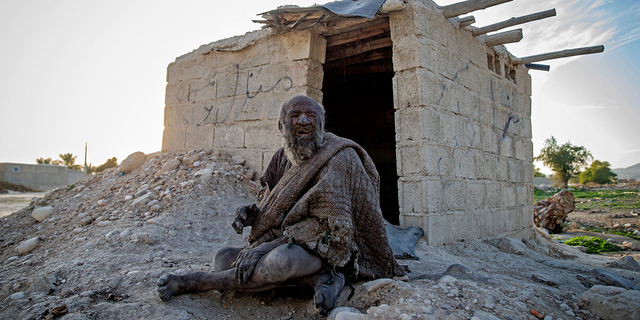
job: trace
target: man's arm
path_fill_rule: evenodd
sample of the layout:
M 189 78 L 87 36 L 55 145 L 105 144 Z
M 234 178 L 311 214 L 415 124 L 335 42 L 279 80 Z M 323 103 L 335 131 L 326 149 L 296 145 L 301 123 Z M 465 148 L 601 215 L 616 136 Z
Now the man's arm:
M 259 212 L 259 208 L 254 204 L 248 206 L 244 206 L 237 208 L 232 226 L 237 234 L 242 234 L 244 227 L 252 226 L 255 219 Z

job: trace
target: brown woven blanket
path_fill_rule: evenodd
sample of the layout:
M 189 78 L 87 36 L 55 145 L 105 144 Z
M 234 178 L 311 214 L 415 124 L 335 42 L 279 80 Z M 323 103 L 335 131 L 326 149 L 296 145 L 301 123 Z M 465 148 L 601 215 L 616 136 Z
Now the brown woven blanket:
M 357 274 L 359 280 L 379 278 L 405 274 L 394 258 L 387 239 L 384 222 L 379 204 L 379 176 L 372 161 L 365 151 L 353 141 L 326 132 L 325 143 L 312 158 L 299 165 L 291 167 L 279 181 L 269 195 L 261 204 L 260 213 L 254 222 L 248 241 L 254 246 L 284 235 L 292 242 L 296 243 L 318 254 L 323 260 L 334 268 L 352 269 L 345 271 Z

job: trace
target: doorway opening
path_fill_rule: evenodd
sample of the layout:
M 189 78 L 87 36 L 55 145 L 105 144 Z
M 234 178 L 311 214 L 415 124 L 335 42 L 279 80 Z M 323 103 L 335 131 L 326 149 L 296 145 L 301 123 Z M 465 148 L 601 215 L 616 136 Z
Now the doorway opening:
M 389 30 L 389 24 L 387 20 L 371 26 L 348 32 L 327 36 L 327 53 L 324 68 L 323 91 L 323 104 L 327 110 L 326 130 L 354 141 L 363 147 L 372 159 L 381 177 L 380 195 L 380 203 L 383 215 L 386 220 L 395 225 L 399 224 L 398 186 L 397 181 L 394 110 L 392 80 L 394 75 L 392 61 L 392 45 Z

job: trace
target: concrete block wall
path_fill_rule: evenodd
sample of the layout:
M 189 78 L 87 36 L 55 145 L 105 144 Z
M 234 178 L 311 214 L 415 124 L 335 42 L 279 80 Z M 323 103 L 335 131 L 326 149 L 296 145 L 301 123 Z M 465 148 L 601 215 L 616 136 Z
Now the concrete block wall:
M 508 63 L 508 53 L 502 47 L 488 48 L 481 39 L 473 37 L 469 31 L 460 29 L 441 14 L 436 4 L 429 0 L 409 0 L 405 10 L 390 13 L 391 36 L 393 41 L 394 87 L 398 183 L 401 227 L 416 226 L 424 228 L 428 244 L 440 245 L 466 239 L 489 238 L 504 236 L 530 237 L 532 231 L 533 177 L 533 154 L 531 136 L 531 80 L 525 67 L 512 68 Z
M 84 179 L 89 176 L 79 171 L 69 169 L 65 166 L 53 165 L 10 163 L 0 163 L 0 180 L 14 184 L 25 186 L 38 191 L 48 191 L 63 186 L 75 183 Z
M 169 151 L 214 148 L 243 156 L 250 167 L 260 173 L 265 170 L 272 155 L 282 145 L 277 124 L 280 109 L 283 103 L 295 95 L 304 94 L 322 102 L 322 69 L 326 48 L 326 39 L 309 31 L 284 33 L 270 30 L 254 31 L 239 38 L 219 41 L 226 43 L 236 41 L 235 45 L 253 41 L 251 45 L 231 51 L 211 49 L 221 46 L 216 42 L 178 58 L 168 66 L 165 105 L 165 127 L 163 136 L 162 151 Z

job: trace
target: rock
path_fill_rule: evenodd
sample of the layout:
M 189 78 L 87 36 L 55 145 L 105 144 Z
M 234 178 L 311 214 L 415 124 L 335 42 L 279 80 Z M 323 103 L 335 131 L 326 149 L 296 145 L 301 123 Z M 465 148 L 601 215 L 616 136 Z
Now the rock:
M 207 177 L 212 175 L 214 171 L 213 170 L 212 168 L 206 168 L 198 171 L 193 175 L 196 176 L 202 176 Z
M 85 212 L 81 212 L 83 213 L 79 213 L 78 216 L 79 218 L 83 218 L 87 216 L 88 214 Z
M 155 205 L 151 206 L 150 209 L 151 211 L 156 212 L 161 211 L 163 207 L 158 204 Z
M 373 292 L 394 282 L 392 279 L 386 278 L 383 278 L 375 280 L 369 282 L 365 284 L 365 288 L 364 288 L 367 293 L 369 293 Z
M 433 314 L 434 312 L 433 307 L 431 306 L 422 306 L 421 309 L 423 313 L 428 314 Z
M 180 161 L 176 159 L 172 159 L 168 161 L 162 166 L 162 168 L 155 173 L 155 176 L 158 176 L 165 172 L 171 171 L 177 169 L 180 164 Z
M 85 230 L 82 228 L 74 228 L 73 232 L 76 233 L 81 233 Z
M 449 266 L 445 272 L 446 275 L 453 275 L 470 274 L 472 273 L 471 269 L 461 264 L 454 264 L 450 266 Z
M 116 240 L 118 237 L 119 239 L 120 231 L 118 230 L 114 230 L 110 232 L 106 235 L 107 242 L 108 241 Z
M 159 203 L 159 201 L 157 200 L 153 200 L 149 201 L 146 205 L 149 207 L 150 207 Z
M 19 300 L 24 298 L 25 297 L 25 293 L 23 292 L 17 292 L 11 295 L 11 297 L 12 300 Z
M 90 224 L 95 220 L 90 216 L 86 216 L 80 220 L 79 223 L 81 226 L 85 226 Z
M 147 200 L 149 200 L 150 194 L 146 194 L 138 198 L 132 202 L 132 206 L 133 204 L 134 206 L 140 203 L 145 204 L 147 203 Z
M 449 275 L 445 275 L 441 277 L 436 281 L 440 284 L 443 283 L 443 284 L 456 282 L 458 280 L 454 277 Z
M 633 242 L 629 241 L 624 241 L 622 245 L 623 245 L 624 248 L 631 250 L 636 250 L 638 249 Z
M 126 201 L 133 199 L 133 196 L 129 195 L 128 195 L 126 196 L 125 196 L 124 200 L 125 198 L 125 202 Z
M 353 318 L 355 314 L 356 315 L 362 315 L 360 311 L 354 308 L 350 307 L 340 307 L 333 309 L 329 314 L 326 320 L 348 319 L 360 319 L 358 318 Z M 345 313 L 343 314 L 341 316 L 341 313 Z
M 596 285 L 579 296 L 578 300 L 578 304 L 580 308 L 588 310 L 606 320 L 636 319 L 640 313 L 640 291 L 623 289 L 618 287 Z
M 21 242 L 19 246 L 14 250 L 20 255 L 27 253 L 33 250 L 39 245 L 40 241 L 39 237 L 35 237 Z
M 75 238 L 73 241 L 73 244 L 76 244 L 84 242 L 87 238 L 88 237 L 77 237 L 79 238 Z
M 109 287 L 113 289 L 115 289 L 119 286 L 123 279 L 123 278 L 119 276 L 111 280 L 108 284 Z
M 476 310 L 471 318 L 471 320 L 499 320 L 501 319 L 487 312 L 486 312 L 478 310 L 477 311 Z
M 129 237 L 131 235 L 131 231 L 128 229 L 123 231 L 119 234 L 119 235 L 121 239 L 125 239 Z
M 104 227 L 112 224 L 114 222 L 106 220 L 108 221 L 101 221 L 97 223 L 97 226 L 100 227 Z
M 118 168 L 118 172 L 122 172 L 129 173 L 138 168 L 144 163 L 146 156 L 143 152 L 138 151 L 131 154 L 124 160 L 121 163 Z
M 41 207 L 34 209 L 31 215 L 33 218 L 39 222 L 41 222 L 51 215 L 52 215 L 54 211 L 53 207 L 49 206 L 43 206 L 45 207 Z
M 501 251 L 508 253 L 519 255 L 524 255 L 526 249 L 526 245 L 521 241 L 515 238 L 504 237 L 506 238 L 499 238 L 495 244 L 493 244 L 492 241 L 488 242 L 496 247 Z
M 612 272 L 599 268 L 595 268 L 590 272 L 594 274 L 597 279 L 608 285 L 613 286 L 619 287 L 631 290 L 636 290 L 635 286 L 631 282 Z
M 640 272 L 640 264 L 631 256 L 625 256 L 617 260 L 607 263 L 608 266 L 614 268 L 618 268 L 636 271 Z
M 100 200 L 98 200 L 96 204 L 100 206 L 105 206 L 109 203 L 106 200 L 102 199 Z
M 235 155 L 231 157 L 231 159 L 235 164 L 242 165 L 246 162 L 246 159 L 240 155 Z

